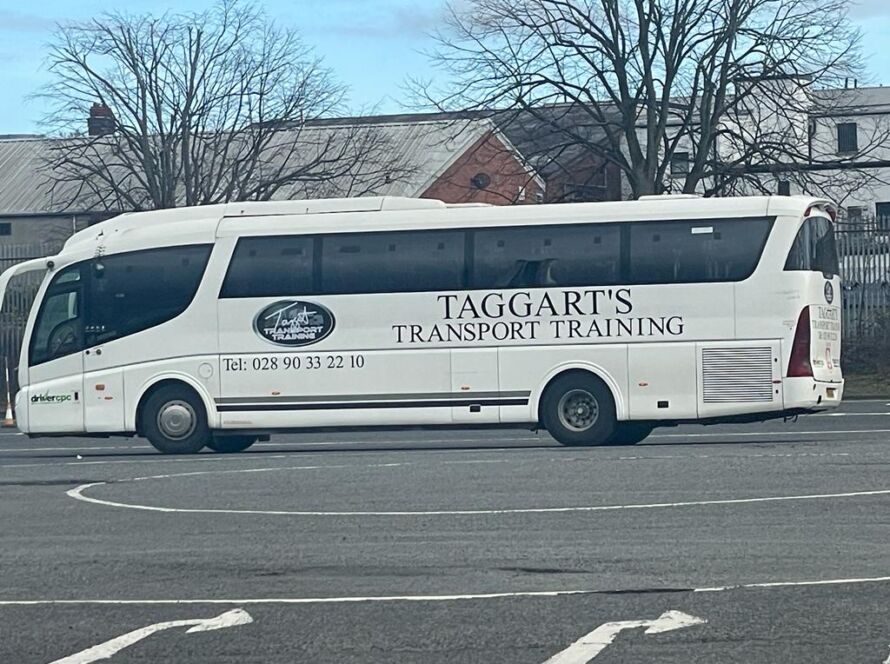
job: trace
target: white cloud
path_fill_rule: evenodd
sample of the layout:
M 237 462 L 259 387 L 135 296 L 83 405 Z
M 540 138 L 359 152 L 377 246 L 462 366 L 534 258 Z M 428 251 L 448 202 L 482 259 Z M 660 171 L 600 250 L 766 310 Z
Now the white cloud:
M 884 17 L 890 18 L 890 2 L 887 0 L 853 0 L 851 7 L 851 15 L 857 19 L 865 18 Z
M 373 5 L 373 11 L 369 11 L 369 3 L 352 0 L 326 0 L 327 8 L 334 7 L 343 10 L 333 21 L 325 21 L 324 30 L 337 34 L 359 37 L 385 39 L 422 37 L 439 23 L 444 5 L 442 1 L 418 3 L 405 0 L 394 0 Z
M 7 32 L 45 32 L 53 28 L 57 24 L 55 20 L 31 14 L 10 10 L 0 9 L 0 30 Z

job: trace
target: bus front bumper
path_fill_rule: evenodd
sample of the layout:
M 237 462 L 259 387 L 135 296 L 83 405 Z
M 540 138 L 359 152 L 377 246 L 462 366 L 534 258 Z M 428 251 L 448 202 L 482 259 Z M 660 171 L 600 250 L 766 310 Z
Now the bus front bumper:
M 786 409 L 794 409 L 801 408 L 815 410 L 824 410 L 836 408 L 840 405 L 843 396 L 844 386 L 844 381 L 836 382 L 829 382 L 817 381 L 810 378 L 787 378 L 783 379 L 784 403 Z
M 26 389 L 19 389 L 14 398 L 14 404 L 16 424 L 20 432 L 25 433 L 29 433 L 29 412 L 27 399 L 24 396 Z

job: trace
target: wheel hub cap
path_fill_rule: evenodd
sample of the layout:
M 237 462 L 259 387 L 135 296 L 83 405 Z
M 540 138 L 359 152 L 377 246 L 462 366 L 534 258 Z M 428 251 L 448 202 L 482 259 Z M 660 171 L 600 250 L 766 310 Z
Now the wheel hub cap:
M 166 404 L 160 410 L 158 416 L 158 427 L 165 436 L 174 440 L 181 440 L 188 437 L 195 430 L 196 424 L 196 416 L 194 411 L 190 404 L 182 401 L 174 401 Z
M 558 410 L 561 424 L 572 431 L 585 431 L 593 427 L 598 418 L 598 403 L 595 397 L 588 391 L 581 389 L 576 389 L 568 392 L 560 399 Z

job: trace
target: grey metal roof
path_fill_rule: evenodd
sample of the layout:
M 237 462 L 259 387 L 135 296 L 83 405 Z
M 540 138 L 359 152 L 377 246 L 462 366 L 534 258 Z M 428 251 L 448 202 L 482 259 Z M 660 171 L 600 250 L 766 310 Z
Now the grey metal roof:
M 372 127 L 382 140 L 381 145 L 386 157 L 400 166 L 399 177 L 369 189 L 366 185 L 379 175 L 375 163 L 360 167 L 347 175 L 320 183 L 299 183 L 280 189 L 273 198 L 278 200 L 363 195 L 419 196 L 461 155 L 494 128 L 487 119 L 456 120 L 450 119 L 402 122 L 361 123 L 363 127 Z M 85 212 L 95 211 L 89 203 L 69 205 L 70 198 L 65 191 L 53 191 L 46 164 L 55 139 L 37 137 L 0 139 L 0 216 Z M 299 130 L 280 132 L 275 141 L 283 147 L 296 141 L 297 150 L 281 149 L 289 162 L 309 158 L 322 146 L 336 144 L 338 135 L 344 135 L 352 125 L 342 123 L 329 125 L 306 125 Z
M 890 87 L 879 87 L 847 88 L 815 91 L 814 96 L 825 106 L 827 111 L 840 115 L 847 114 L 857 114 L 890 113 Z
M 584 144 L 607 144 L 605 123 L 594 120 L 588 110 L 579 104 L 557 103 L 543 105 L 533 111 L 521 109 L 484 110 L 396 114 L 390 115 L 324 119 L 313 121 L 312 126 L 355 125 L 373 123 L 410 123 L 450 121 L 448 122 L 490 120 L 524 159 L 534 166 L 538 174 L 546 178 L 572 168 L 579 159 L 589 155 L 591 149 Z M 603 103 L 600 108 L 607 116 L 604 122 L 616 121 L 615 111 L 611 104 Z
M 0 214 L 35 214 L 52 211 L 50 187 L 40 172 L 40 167 L 45 155 L 48 139 L 40 138 L 13 138 L 0 140 Z

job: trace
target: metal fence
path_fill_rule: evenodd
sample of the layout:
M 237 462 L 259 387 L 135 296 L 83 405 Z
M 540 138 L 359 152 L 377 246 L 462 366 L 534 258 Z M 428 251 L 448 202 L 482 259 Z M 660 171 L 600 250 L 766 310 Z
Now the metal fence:
M 841 276 L 843 284 L 843 331 L 845 339 L 852 341 L 890 339 L 890 235 L 877 229 L 847 228 L 840 226 L 837 236 L 837 241 Z
M 10 393 L 14 394 L 17 389 L 16 372 L 24 329 L 31 305 L 41 282 L 44 273 L 34 272 L 14 278 L 7 289 L 0 314 L 0 384 L 3 384 L 3 362 L 8 361 L 10 372 Z M 0 272 L 20 262 L 56 253 L 59 247 L 42 244 L 0 244 Z M 0 393 L 0 401 L 5 401 L 5 384 Z

